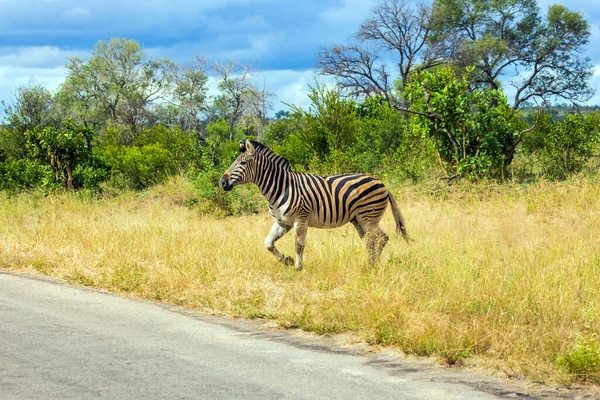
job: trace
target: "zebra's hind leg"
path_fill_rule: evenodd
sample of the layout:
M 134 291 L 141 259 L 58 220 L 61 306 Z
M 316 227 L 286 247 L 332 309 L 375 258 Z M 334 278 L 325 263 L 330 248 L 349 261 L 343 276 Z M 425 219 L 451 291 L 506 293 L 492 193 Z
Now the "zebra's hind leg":
M 355 229 L 356 229 L 358 234 L 361 239 L 363 239 L 365 235 L 365 231 L 364 230 L 356 219 L 356 218 L 352 220 L 351 221 L 351 222 Z
M 292 265 L 294 262 L 293 258 L 286 256 L 277 250 L 275 246 L 275 242 L 286 234 L 293 227 L 280 225 L 277 221 L 275 221 L 268 236 L 265 239 L 265 246 L 278 260 L 286 265 Z
M 366 233 L 367 239 L 367 248 L 369 252 L 369 261 L 371 265 L 375 264 L 381 254 L 383 249 L 387 243 L 389 239 L 388 235 L 378 226 L 376 226 L 370 230 Z
M 367 248 L 369 255 L 369 263 L 372 267 L 376 262 L 389 239 L 388 235 L 378 226 L 385 210 L 385 208 L 375 209 L 373 208 L 359 213 L 352 222 L 360 235 L 363 234 L 366 239 Z
M 351 221 L 354 226 L 357 230 L 360 237 L 366 239 L 366 244 L 369 255 L 369 263 L 372 267 L 376 262 L 389 239 L 388 235 L 379 227 L 379 223 L 380 217 L 374 220 L 373 219 L 369 219 L 364 215 L 359 215 L 357 218 Z

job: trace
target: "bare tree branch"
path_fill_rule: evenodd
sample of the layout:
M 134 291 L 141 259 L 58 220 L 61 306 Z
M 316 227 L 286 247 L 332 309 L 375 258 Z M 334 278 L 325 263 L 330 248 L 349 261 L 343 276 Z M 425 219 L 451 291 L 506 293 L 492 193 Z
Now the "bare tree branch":
M 386 67 L 389 56 L 394 58 L 397 66 L 398 88 L 404 87 L 409 81 L 411 75 L 414 71 L 428 69 L 441 63 L 441 47 L 432 47 L 427 45 L 433 25 L 430 7 L 422 6 L 415 7 L 408 5 L 402 0 L 382 0 L 372 9 L 372 17 L 364 21 L 354 38 L 357 42 L 346 45 L 337 45 L 321 50 L 318 55 L 320 73 L 337 77 L 339 85 L 354 96 L 364 96 L 381 95 L 392 106 L 407 108 L 408 104 L 398 99 L 398 94 L 393 94 L 394 86 Z M 378 57 L 378 51 L 383 51 L 382 57 Z

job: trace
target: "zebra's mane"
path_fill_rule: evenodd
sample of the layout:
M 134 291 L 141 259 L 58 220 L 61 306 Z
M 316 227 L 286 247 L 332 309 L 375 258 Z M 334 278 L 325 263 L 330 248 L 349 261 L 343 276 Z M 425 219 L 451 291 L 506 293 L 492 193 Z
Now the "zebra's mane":
M 252 140 L 251 142 L 257 151 L 269 159 L 273 160 L 274 163 L 280 166 L 285 170 L 291 170 L 290 164 L 288 160 L 284 157 L 277 154 L 270 149 L 270 148 L 263 144 Z

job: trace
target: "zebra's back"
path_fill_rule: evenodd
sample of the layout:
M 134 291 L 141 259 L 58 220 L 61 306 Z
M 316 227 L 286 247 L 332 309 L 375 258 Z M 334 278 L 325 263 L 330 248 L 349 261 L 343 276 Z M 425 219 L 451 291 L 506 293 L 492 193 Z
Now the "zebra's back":
M 309 226 L 321 228 L 333 228 L 341 226 L 357 218 L 367 218 L 372 221 L 378 223 L 386 209 L 388 202 L 388 190 L 381 181 L 373 177 L 362 174 L 349 174 L 326 176 L 320 176 L 305 174 L 300 175 L 305 203 L 310 209 Z

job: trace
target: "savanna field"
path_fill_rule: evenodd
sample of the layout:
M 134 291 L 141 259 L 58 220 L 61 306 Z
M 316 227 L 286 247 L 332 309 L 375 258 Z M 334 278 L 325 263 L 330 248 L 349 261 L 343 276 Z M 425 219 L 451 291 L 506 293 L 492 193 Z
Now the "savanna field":
M 552 389 L 580 388 L 591 396 L 600 394 L 600 101 L 600 1 L 536 0 L 388 0 L 297 2 L 210 2 L 162 2 L 149 8 L 128 0 L 112 8 L 78 2 L 0 2 L 6 26 L 0 69 L 0 272 L 34 273 L 133 298 L 147 299 L 225 317 L 258 320 L 264 329 L 299 330 L 325 335 L 374 351 L 384 349 L 403 357 L 429 357 L 450 368 L 467 368 Z M 412 241 L 394 235 L 395 223 L 389 206 L 380 227 L 391 237 L 378 263 L 370 267 L 366 247 L 351 224 L 334 230 L 308 229 L 302 272 L 278 262 L 263 245 L 273 223 L 265 200 L 254 185 L 231 185 L 274 177 L 294 189 L 282 171 L 293 171 L 323 175 L 358 173 L 379 177 L 396 199 Z M 287 161 L 256 162 L 250 143 L 260 143 Z M 293 231 L 275 243 L 282 254 L 296 256 Z M 220 185 L 220 179 L 240 155 L 246 166 Z M 349 201 L 338 185 L 332 204 Z
M 99 196 L 82 193 L 46 195 L 37 192 L 12 195 L 0 192 L 0 267 L 6 270 L 31 271 L 126 295 L 161 301 L 211 313 L 224 313 L 233 317 L 270 320 L 270 325 L 301 329 L 322 334 L 351 333 L 355 338 L 376 346 L 389 346 L 407 354 L 433 356 L 445 364 L 471 366 L 543 383 L 600 383 L 600 347 L 597 335 L 600 330 L 600 184 L 592 179 L 574 179 L 561 183 L 511 184 L 403 185 L 392 188 L 414 241 L 408 244 L 394 234 L 394 221 L 388 209 L 381 226 L 392 237 L 376 267 L 368 268 L 367 251 L 351 224 L 335 230 L 309 229 L 302 273 L 278 263 L 262 244 L 272 223 L 265 204 L 259 213 L 232 217 L 219 216 L 202 204 L 187 179 L 176 178 L 146 191 Z M 283 253 L 294 255 L 293 234 L 288 234 L 276 244 Z M 252 201 L 262 201 L 258 192 Z

